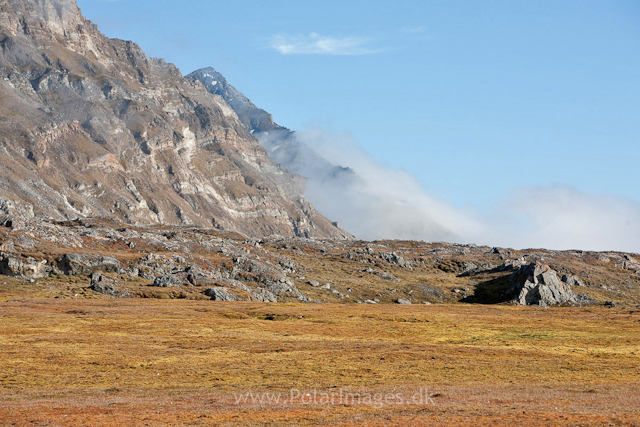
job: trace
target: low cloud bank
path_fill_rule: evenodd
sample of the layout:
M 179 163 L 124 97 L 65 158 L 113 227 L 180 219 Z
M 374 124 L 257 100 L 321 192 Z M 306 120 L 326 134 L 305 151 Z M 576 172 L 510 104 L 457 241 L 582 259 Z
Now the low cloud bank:
M 429 195 L 415 178 L 406 172 L 381 165 L 344 135 L 328 135 L 319 129 L 295 134 L 297 138 L 330 163 L 351 168 L 354 173 L 331 176 L 315 171 L 307 175 L 308 181 L 306 195 L 319 211 L 359 238 L 366 239 L 413 239 L 483 244 L 519 248 L 610 250 L 640 252 L 640 203 L 622 197 L 590 194 L 569 187 L 529 188 L 517 189 L 487 215 L 468 209 L 459 209 L 443 200 Z M 297 169 L 294 162 L 289 168 Z
M 503 204 L 504 214 L 512 223 L 496 237 L 512 246 L 527 247 L 542 247 L 564 249 L 609 250 L 640 252 L 640 204 L 632 200 L 622 197 L 602 194 L 590 194 L 571 188 L 558 186 L 546 188 L 525 188 L 513 195 Z M 511 232 L 505 235 L 504 231 Z

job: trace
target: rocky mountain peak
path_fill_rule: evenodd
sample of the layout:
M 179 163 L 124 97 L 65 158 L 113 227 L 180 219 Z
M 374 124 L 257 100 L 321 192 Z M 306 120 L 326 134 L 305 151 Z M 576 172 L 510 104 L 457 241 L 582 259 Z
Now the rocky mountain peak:
M 210 93 L 220 96 L 232 107 L 241 121 L 250 131 L 260 133 L 275 130 L 282 130 L 287 131 L 289 130 L 274 123 L 272 115 L 265 111 L 255 106 L 251 100 L 233 86 L 229 84 L 223 75 L 210 66 L 196 71 L 186 76 L 187 78 L 200 81 Z
M 317 180 L 324 182 L 334 182 L 340 187 L 357 179 L 352 169 L 330 163 L 321 156 L 312 148 L 300 140 L 295 132 L 275 123 L 271 114 L 266 111 L 255 106 L 244 94 L 228 83 L 225 77 L 213 68 L 207 67 L 196 71 L 185 77 L 201 82 L 210 93 L 220 96 L 232 107 L 245 127 L 255 136 L 274 161 L 288 169 L 291 173 L 298 174 L 310 180 L 312 184 Z

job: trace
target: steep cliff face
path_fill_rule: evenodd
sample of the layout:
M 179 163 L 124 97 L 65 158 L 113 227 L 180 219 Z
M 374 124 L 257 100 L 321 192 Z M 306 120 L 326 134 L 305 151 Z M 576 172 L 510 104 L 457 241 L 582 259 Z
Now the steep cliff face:
M 60 219 L 83 217 L 108 217 L 135 223 L 176 223 L 218 227 L 257 237 L 268 235 L 349 238 L 348 234 L 319 214 L 303 197 L 304 179 L 290 174 L 273 161 L 241 122 L 235 112 L 221 97 L 208 93 L 201 83 L 184 78 L 176 67 L 159 59 L 148 58 L 135 43 L 104 37 L 94 25 L 83 17 L 73 0 L 0 0 L 0 198 L 30 202 L 36 215 Z

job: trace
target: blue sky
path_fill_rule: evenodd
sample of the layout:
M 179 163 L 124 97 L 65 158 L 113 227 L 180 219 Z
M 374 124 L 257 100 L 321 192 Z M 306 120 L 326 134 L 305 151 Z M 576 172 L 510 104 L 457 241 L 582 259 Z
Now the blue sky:
M 85 15 L 107 35 L 137 41 L 148 54 L 175 63 L 184 74 L 205 66 L 213 66 L 257 105 L 272 113 L 277 123 L 299 131 L 319 126 L 331 133 L 347 133 L 380 163 L 412 173 L 428 192 L 459 206 L 473 205 L 481 211 L 490 209 L 521 187 L 565 186 L 591 194 L 610 194 L 640 202 L 638 163 L 640 159 L 640 3 L 636 0 L 554 0 L 514 1 L 510 0 L 332 1 L 317 2 L 279 1 L 76 0 Z

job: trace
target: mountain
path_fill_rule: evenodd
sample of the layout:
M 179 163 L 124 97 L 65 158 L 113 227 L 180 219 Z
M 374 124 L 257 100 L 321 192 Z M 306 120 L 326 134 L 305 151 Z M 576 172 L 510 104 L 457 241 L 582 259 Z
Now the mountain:
M 185 78 L 175 66 L 160 59 L 148 58 L 136 43 L 106 37 L 82 15 L 74 0 L 0 0 L 0 192 L 1 206 L 27 206 L 36 216 L 60 220 L 91 217 L 103 217 L 136 224 L 189 224 L 235 231 L 253 237 L 265 236 L 350 238 L 349 234 L 318 213 L 303 195 L 305 181 L 271 160 L 266 152 L 243 124 L 244 115 L 235 112 L 222 97 L 208 93 L 201 83 Z
M 186 76 L 187 78 L 201 82 L 210 93 L 221 96 L 234 110 L 248 131 L 260 141 L 272 160 L 286 167 L 289 172 L 314 180 L 340 182 L 357 180 L 356 174 L 351 169 L 330 163 L 310 147 L 299 139 L 295 132 L 275 123 L 271 114 L 257 107 L 244 95 L 234 87 L 228 83 L 225 77 L 214 69 L 209 67 L 198 70 Z

